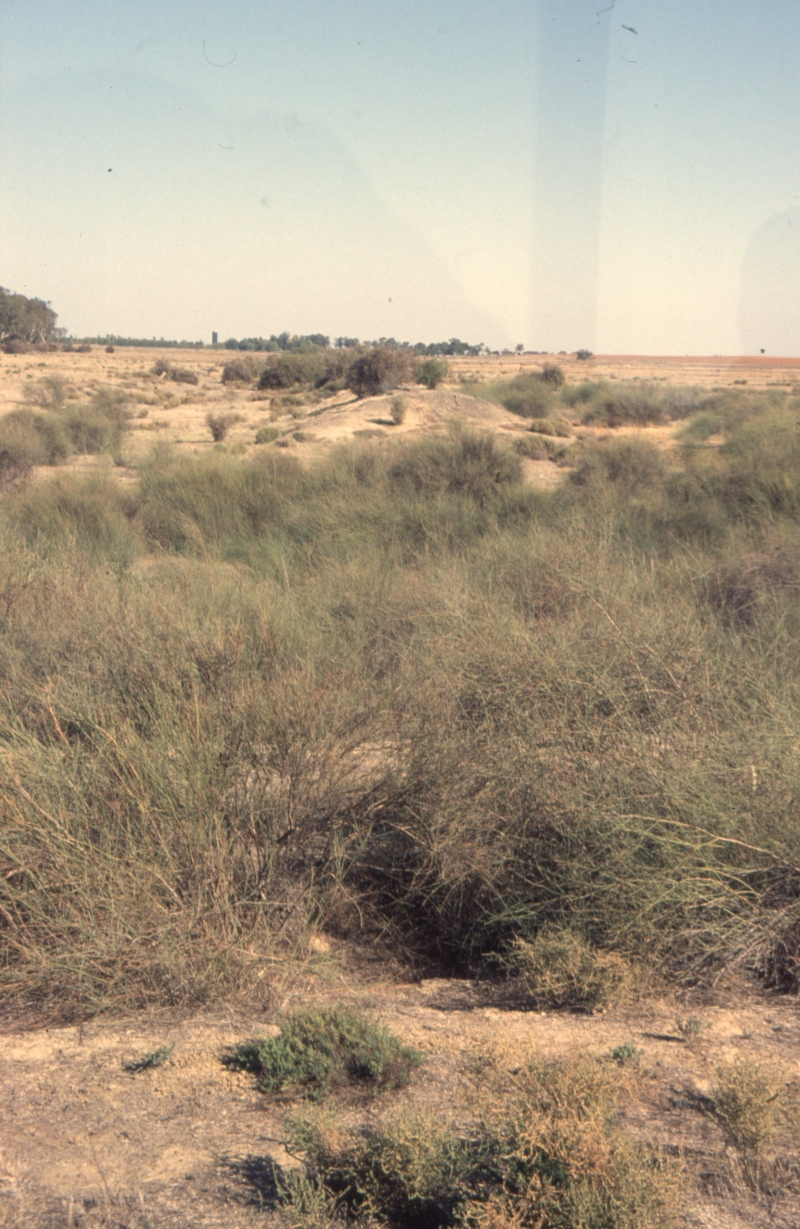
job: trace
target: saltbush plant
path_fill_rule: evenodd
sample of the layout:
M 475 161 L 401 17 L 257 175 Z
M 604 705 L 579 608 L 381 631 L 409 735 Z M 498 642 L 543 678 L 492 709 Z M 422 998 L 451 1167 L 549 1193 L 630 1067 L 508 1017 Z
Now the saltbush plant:
M 257 1075 L 261 1090 L 269 1093 L 287 1089 L 300 1089 L 314 1099 L 323 1099 L 335 1086 L 347 1083 L 365 1084 L 377 1092 L 406 1086 L 423 1060 L 422 1055 L 404 1044 L 385 1028 L 358 1012 L 343 1008 L 314 1008 L 298 1012 L 284 1021 L 278 1037 L 257 1039 L 242 1043 L 233 1050 L 230 1062 Z

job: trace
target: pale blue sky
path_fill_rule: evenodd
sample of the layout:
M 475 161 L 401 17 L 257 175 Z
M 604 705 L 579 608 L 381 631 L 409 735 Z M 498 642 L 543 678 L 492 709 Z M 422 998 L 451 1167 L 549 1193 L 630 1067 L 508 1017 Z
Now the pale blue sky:
M 434 341 L 456 335 L 490 345 L 611 352 L 800 354 L 800 0 L 774 0 L 768 5 L 690 0 L 404 0 L 243 0 L 225 5 L 196 0 L 5 0 L 0 11 L 0 284 L 50 299 L 70 332 L 198 338 L 291 331 Z

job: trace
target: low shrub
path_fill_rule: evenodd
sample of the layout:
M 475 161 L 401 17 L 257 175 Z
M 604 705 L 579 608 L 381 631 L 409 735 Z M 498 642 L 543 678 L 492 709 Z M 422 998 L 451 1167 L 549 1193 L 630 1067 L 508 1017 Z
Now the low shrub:
M 69 406 L 63 413 L 62 418 L 74 452 L 81 454 L 97 454 L 108 453 L 114 456 L 119 451 L 127 424 L 127 416 L 119 414 L 114 410 L 108 411 L 98 404 L 91 404 L 87 406 Z
M 21 481 L 28 477 L 34 466 L 40 462 L 41 451 L 40 442 L 36 434 L 27 430 L 20 424 L 12 424 L 0 423 L 0 489 Z
M 400 425 L 405 421 L 406 413 L 406 403 L 404 397 L 397 395 L 392 398 L 390 409 L 390 414 L 392 421 L 395 425 Z
M 709 397 L 705 390 L 665 385 L 632 382 L 615 386 L 612 391 L 608 385 L 599 385 L 582 416 L 582 421 L 587 424 L 601 423 L 611 428 L 627 424 L 635 424 L 643 426 L 650 424 L 664 424 L 687 417 L 701 409 Z
M 33 466 L 58 464 L 66 460 L 72 452 L 71 442 L 62 418 L 55 413 L 37 412 L 22 408 L 0 417 L 0 475 L 0 481 L 13 481 L 25 475 Z
M 388 471 L 392 484 L 429 495 L 444 493 L 464 493 L 484 505 L 501 487 L 521 482 L 520 460 L 511 451 L 500 446 L 492 435 L 456 428 L 447 437 L 431 437 L 414 441 L 406 445 L 401 452 L 394 454 Z
M 748 1060 L 741 1060 L 735 1063 L 721 1065 L 718 1069 L 716 1080 L 711 1090 L 711 1115 L 723 1131 L 726 1142 L 738 1149 L 756 1152 L 774 1139 L 782 1112 L 781 1094 L 786 1092 L 785 1082 L 775 1074 Z
M 256 433 L 254 442 L 258 445 L 274 442 L 280 436 L 280 430 L 274 426 L 263 426 Z
M 563 444 L 559 444 L 549 435 L 534 434 L 530 433 L 516 439 L 513 444 L 514 450 L 521 456 L 533 460 L 548 460 L 564 454 L 567 450 Z
M 500 396 L 500 403 L 511 412 L 526 418 L 537 419 L 548 417 L 556 402 L 556 391 L 553 385 L 542 380 L 538 374 L 517 376 Z
M 199 384 L 199 377 L 197 373 L 188 368 L 178 367 L 167 360 L 162 359 L 158 359 L 152 369 L 152 374 L 161 377 L 165 377 L 175 382 L 185 383 L 195 385 Z
M 622 1001 L 630 992 L 633 979 L 631 965 L 616 953 L 596 950 L 574 931 L 545 928 L 531 941 L 517 937 L 506 959 L 507 966 L 516 977 L 525 994 L 539 1007 L 554 1008 L 573 1008 L 589 1011 L 602 1011 Z
M 270 355 L 261 372 L 258 387 L 263 390 L 292 388 L 297 385 L 307 384 L 320 386 L 326 382 L 330 368 L 329 356 L 321 348 L 304 352 L 289 351 Z
M 170 373 L 170 377 L 172 381 L 194 385 L 199 384 L 199 377 L 197 373 L 188 368 L 174 367 Z
M 576 487 L 595 488 L 600 484 L 607 483 L 627 493 L 657 488 L 667 475 L 667 464 L 661 451 L 647 440 L 633 438 L 611 441 L 584 451 L 569 478 Z
M 606 381 L 585 381 L 577 385 L 567 385 L 561 390 L 560 399 L 563 404 L 571 408 L 592 403 L 609 390 L 610 386 Z
M 405 1086 L 424 1059 L 417 1051 L 405 1046 L 388 1030 L 357 1012 L 342 1008 L 315 1008 L 296 1013 L 284 1022 L 278 1037 L 253 1040 L 237 1045 L 232 1054 L 230 1062 L 255 1074 L 263 1091 L 274 1092 L 289 1088 L 301 1088 L 314 1099 L 324 1098 L 334 1086 L 350 1082 L 369 1084 L 376 1092 Z
M 23 534 L 27 542 L 42 556 L 58 556 L 78 550 L 87 558 L 103 559 L 105 566 L 113 565 L 115 570 L 124 571 L 139 554 L 140 544 L 131 523 L 137 509 L 136 495 L 128 489 L 120 488 L 107 471 L 96 471 L 77 477 L 67 472 L 54 475 L 46 482 L 36 483 L 15 495 L 12 511 L 14 523 Z
M 228 361 L 224 365 L 221 379 L 223 383 L 241 382 L 248 383 L 259 377 L 264 367 L 264 358 L 256 358 L 253 354 L 244 353 Z
M 385 346 L 374 346 L 353 358 L 347 377 L 347 387 L 360 398 L 379 395 L 392 390 L 408 380 L 412 373 L 412 358 L 406 350 Z
M 427 358 L 416 363 L 415 378 L 417 383 L 423 385 L 431 390 L 435 389 L 438 385 L 448 378 L 450 370 L 446 361 L 435 358 Z
M 562 420 L 542 419 L 534 419 L 530 424 L 528 430 L 534 432 L 544 435 L 562 438 L 567 438 L 571 436 L 572 432 L 570 426 Z
M 62 410 L 66 404 L 72 389 L 70 383 L 62 376 L 56 374 L 45 377 L 36 384 L 26 389 L 26 400 L 30 403 L 49 410 Z
M 565 383 L 565 374 L 561 365 L 550 363 L 544 364 L 540 375 L 540 379 L 547 384 L 551 385 L 555 389 L 560 389 Z
M 231 427 L 242 421 L 242 416 L 236 412 L 221 412 L 209 411 L 206 415 L 206 423 L 212 435 L 213 441 L 217 443 L 224 441 L 230 431 Z

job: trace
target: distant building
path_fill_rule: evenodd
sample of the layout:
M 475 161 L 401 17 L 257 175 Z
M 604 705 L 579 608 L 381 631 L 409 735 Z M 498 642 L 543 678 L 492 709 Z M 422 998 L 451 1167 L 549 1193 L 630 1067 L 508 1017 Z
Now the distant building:
M 217 345 L 218 343 L 218 334 L 216 331 L 212 331 L 212 345 Z

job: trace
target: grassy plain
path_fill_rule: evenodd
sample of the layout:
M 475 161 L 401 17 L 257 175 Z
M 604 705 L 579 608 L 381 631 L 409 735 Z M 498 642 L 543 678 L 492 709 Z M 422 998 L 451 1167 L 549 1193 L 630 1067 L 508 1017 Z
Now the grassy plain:
M 344 390 L 323 398 L 311 387 L 264 394 L 254 381 L 222 384 L 223 353 L 168 352 L 198 383 L 154 371 L 162 355 L 124 351 L 2 357 L 0 441 L 32 461 L 7 471 L 0 497 L 0 984 L 9 1014 L 58 1025 L 115 1012 L 218 1009 L 222 1002 L 271 1003 L 270 989 L 320 951 L 337 952 L 336 975 L 347 980 L 366 953 L 385 976 L 474 978 L 492 1003 L 521 1018 L 539 1011 L 622 1011 L 666 994 L 706 1006 L 720 995 L 796 994 L 800 984 L 800 832 L 796 823 L 800 761 L 797 654 L 800 580 L 800 403 L 791 366 L 686 364 L 673 383 L 654 359 L 638 373 L 629 360 L 459 359 L 440 389 L 402 388 L 403 414 L 393 413 L 393 395 L 358 400 Z M 413 1165 L 438 1174 L 423 1202 L 427 1223 L 589 1229 L 668 1225 L 678 1174 L 618 1135 L 613 1105 L 593 1102 L 607 1069 L 539 1067 L 517 1078 L 518 1126 L 501 1124 L 466 1098 L 437 1158 L 414 1153 L 407 1121 L 331 1154 L 331 1171 L 353 1164 L 364 1200 L 337 1201 L 336 1176 L 306 1155 L 306 1226 L 340 1213 L 393 1225 L 422 1223 Z M 790 1198 L 798 1177 L 763 1137 L 738 1168 L 745 1199 Z M 708 1077 L 708 1115 L 731 1138 L 733 1116 L 758 1118 L 759 1073 Z M 582 1080 L 592 1127 L 581 1131 L 556 1108 L 570 1080 Z M 572 1185 L 545 1164 L 575 1152 L 575 1134 L 592 1142 Z M 502 1105 L 512 1067 L 482 1081 Z M 240 415 L 214 444 L 206 416 Z M 566 382 L 537 379 L 544 361 L 561 363 Z M 385 1192 L 386 1150 L 406 1158 Z M 606 1177 L 575 1194 L 587 1172 Z M 608 1211 L 624 1187 L 626 1213 Z

